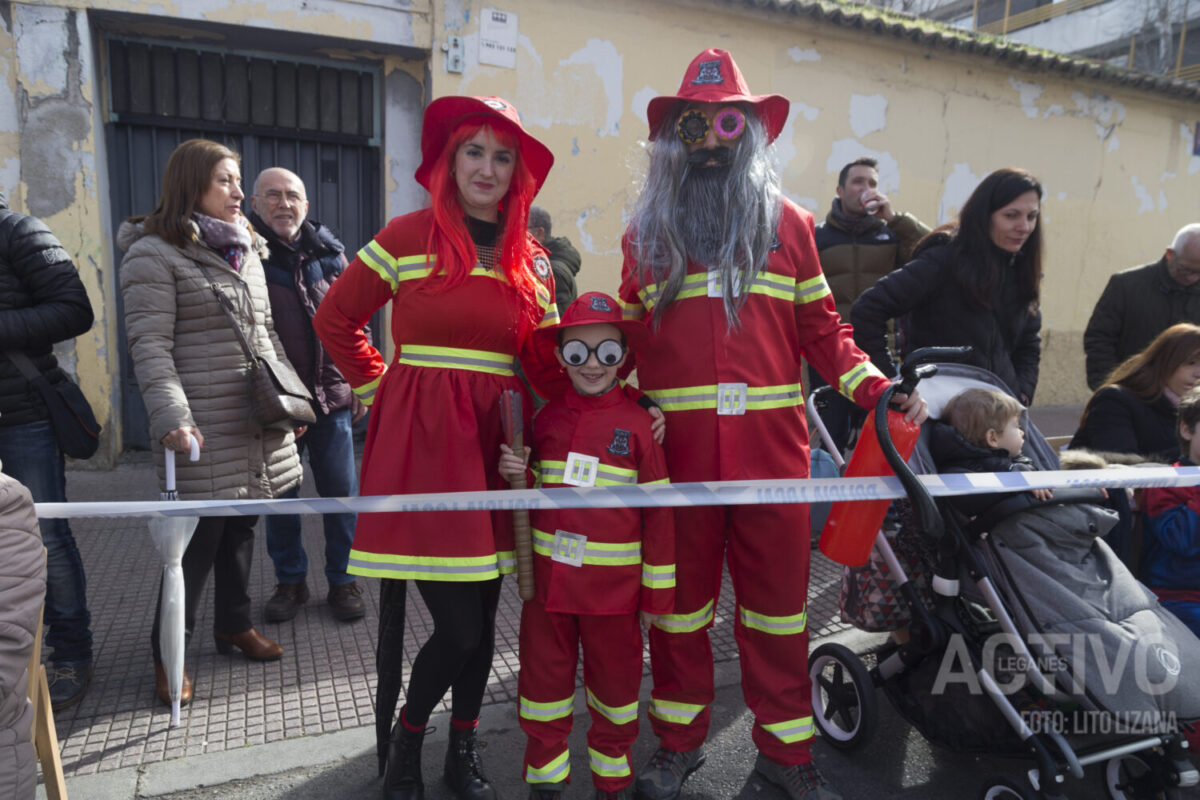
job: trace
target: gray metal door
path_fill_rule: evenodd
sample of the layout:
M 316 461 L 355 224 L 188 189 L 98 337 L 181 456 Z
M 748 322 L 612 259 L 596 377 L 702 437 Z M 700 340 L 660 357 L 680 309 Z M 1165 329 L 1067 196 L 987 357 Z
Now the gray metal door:
M 346 245 L 348 258 L 383 226 L 377 72 L 374 68 L 181 47 L 171 44 L 108 38 L 106 44 L 109 69 L 109 117 L 106 128 L 113 226 L 130 216 L 149 213 L 157 205 L 165 163 L 175 147 L 185 139 L 203 137 L 224 143 L 240 154 L 247 195 L 258 172 L 272 165 L 295 171 L 305 182 L 310 202 L 310 218 L 326 223 Z M 124 448 L 148 449 L 148 420 L 129 358 L 118 272 L 114 269 L 121 365 L 120 384 Z M 117 249 L 114 263 L 119 264 L 123 254 Z

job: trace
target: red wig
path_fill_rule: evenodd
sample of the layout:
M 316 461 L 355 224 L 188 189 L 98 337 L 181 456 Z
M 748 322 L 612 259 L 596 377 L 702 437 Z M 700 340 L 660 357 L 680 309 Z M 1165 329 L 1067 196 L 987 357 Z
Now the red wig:
M 536 293 L 537 280 L 531 269 L 533 253 L 527 230 L 529 209 L 536 190 L 536 182 L 520 154 L 517 138 L 509 131 L 479 118 L 462 122 L 448 137 L 441 155 L 431 170 L 429 182 L 435 224 L 430 233 L 428 252 L 438 258 L 429 277 L 444 275 L 446 280 L 438 286 L 448 289 L 464 282 L 477 260 L 477 254 L 464 221 L 464 211 L 458 199 L 458 190 L 451 168 L 459 148 L 485 127 L 506 147 L 516 154 L 514 169 L 508 191 L 500 202 L 501 230 L 497 251 L 497 267 L 522 297 L 521 336 L 536 327 L 542 316 Z

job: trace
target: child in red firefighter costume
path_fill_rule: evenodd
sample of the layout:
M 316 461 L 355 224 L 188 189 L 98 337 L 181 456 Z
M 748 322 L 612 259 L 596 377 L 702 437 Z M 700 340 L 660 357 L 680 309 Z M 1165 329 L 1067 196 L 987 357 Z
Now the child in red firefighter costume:
M 535 598 L 524 604 L 520 631 L 519 718 L 528 737 L 523 775 L 531 787 L 531 800 L 560 797 L 570 777 L 568 738 L 572 725 L 577 657 L 582 642 L 586 696 L 592 719 L 588 734 L 589 761 L 598 800 L 627 800 L 633 778 L 630 750 L 638 732 L 638 698 L 642 669 L 642 636 L 640 627 L 673 609 L 675 577 L 673 516 L 668 508 L 539 509 L 533 512 Z M 572 302 L 558 328 L 540 328 L 534 339 L 545 361 L 556 358 L 572 384 L 540 410 L 533 423 L 533 454 L 542 487 L 623 485 L 668 482 L 664 453 L 652 434 L 650 415 L 618 383 L 618 371 L 649 333 L 642 322 L 622 319 L 620 304 L 606 294 L 591 291 Z M 499 469 L 509 481 L 524 474 L 524 460 L 504 445 Z
M 314 321 L 317 333 L 362 402 L 372 408 L 362 464 L 361 495 L 507 488 L 496 470 L 503 435 L 499 399 L 503 390 L 525 391 L 514 373 L 514 358 L 522 356 L 527 373 L 538 372 L 529 347 L 534 328 L 558 322 L 549 262 L 526 232 L 529 205 L 553 163 L 552 153 L 522 128 L 515 108 L 500 98 L 447 97 L 431 102 L 424 115 L 418 182 L 430 191 L 432 207 L 395 218 L 362 249 L 322 302 Z M 385 677 L 399 678 L 402 650 L 405 579 L 414 581 L 433 617 L 436 628 L 414 660 L 406 700 L 388 745 L 383 797 L 389 800 L 419 800 L 424 796 L 419 756 L 428 717 L 448 688 L 451 692 L 451 739 L 443 773 L 456 797 L 485 800 L 496 795 L 483 773 L 474 733 L 491 664 L 501 575 L 513 570 L 511 512 L 424 511 L 359 515 L 348 572 L 382 578 L 377 733 L 390 728 L 399 681 L 384 702 Z M 389 367 L 361 331 L 373 313 L 389 301 L 396 358 Z
M 790 104 L 780 95 L 753 96 L 728 52 L 712 49 L 701 53 L 688 68 L 677 96 L 655 97 L 647 107 L 652 145 L 646 182 L 622 245 L 625 257 L 620 296 L 627 317 L 648 319 L 653 336 L 638 354 L 638 384 L 668 415 L 667 462 L 673 482 L 806 477 L 810 469 L 800 370 L 803 356 L 847 398 L 871 408 L 889 382 L 853 343 L 850 327 L 839 320 L 815 250 L 813 215 L 783 197 L 767 148 L 785 126 Z M 736 597 L 735 637 L 739 645 L 744 698 L 755 716 L 756 772 L 797 799 L 837 798 L 810 761 L 812 731 L 806 608 L 810 548 L 808 507 L 795 504 L 677 508 L 677 579 L 675 611 L 657 622 L 649 634 L 654 688 L 649 713 L 661 745 L 635 783 L 639 796 L 655 800 L 677 797 L 686 776 L 702 764 L 713 695 L 713 662 L 709 638 L 726 555 Z M 922 419 L 926 407 L 916 394 L 898 400 L 913 419 Z

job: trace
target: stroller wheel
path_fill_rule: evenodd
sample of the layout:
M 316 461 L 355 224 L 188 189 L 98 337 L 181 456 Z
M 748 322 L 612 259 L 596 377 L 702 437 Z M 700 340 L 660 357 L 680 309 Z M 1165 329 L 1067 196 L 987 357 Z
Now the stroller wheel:
M 851 750 L 860 747 L 870 739 L 878 719 L 878 704 L 871 675 L 856 655 L 846 647 L 835 643 L 820 645 L 809 657 L 809 671 L 812 684 L 812 704 L 814 721 L 826 741 L 838 749 Z
M 1182 796 L 1178 790 L 1164 785 L 1164 780 L 1160 770 L 1154 768 L 1154 757 L 1137 754 L 1130 754 L 1109 759 L 1105 764 L 1105 783 L 1109 796 L 1113 800 L 1173 800 Z
M 1013 779 L 1002 777 L 996 777 L 985 782 L 980 795 L 981 800 L 1038 800 L 1039 794 L 1030 787 Z

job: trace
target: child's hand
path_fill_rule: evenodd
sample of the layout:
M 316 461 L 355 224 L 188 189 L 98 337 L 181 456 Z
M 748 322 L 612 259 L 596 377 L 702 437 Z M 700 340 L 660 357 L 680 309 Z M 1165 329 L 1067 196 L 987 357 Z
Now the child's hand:
M 658 621 L 662 615 L 654 614 L 644 611 L 639 611 L 639 616 L 642 627 L 648 631 L 653 624 Z
M 1048 488 L 1044 489 L 1035 489 L 1030 491 L 1036 499 L 1043 502 L 1051 500 L 1053 496 L 1053 490 Z
M 523 457 L 518 457 L 508 445 L 500 444 L 502 454 L 498 466 L 498 471 L 505 480 L 512 482 L 525 477 L 525 468 L 531 453 L 531 448 L 527 446 L 523 448 Z
M 653 419 L 651 427 L 652 436 L 656 442 L 661 445 L 665 439 L 666 421 L 664 413 L 658 406 L 652 406 L 647 410 Z

